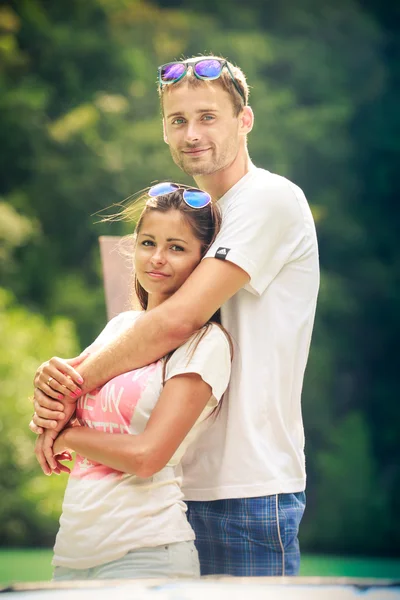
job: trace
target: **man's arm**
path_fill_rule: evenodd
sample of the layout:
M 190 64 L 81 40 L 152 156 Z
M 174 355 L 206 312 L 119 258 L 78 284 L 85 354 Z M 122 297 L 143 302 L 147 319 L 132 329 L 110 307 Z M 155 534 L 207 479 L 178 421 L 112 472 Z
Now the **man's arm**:
M 204 259 L 177 292 L 159 306 L 143 315 L 117 339 L 89 357 L 83 364 L 76 369 L 84 378 L 83 391 L 90 391 L 122 373 L 147 365 L 161 358 L 181 345 L 196 331 L 203 326 L 216 311 L 220 307 L 249 281 L 249 275 L 238 266 L 230 262 L 212 258 Z
M 203 326 L 220 307 L 249 281 L 249 275 L 242 269 L 229 261 L 212 258 L 205 258 L 176 293 L 159 306 L 142 315 L 121 335 L 99 351 L 90 355 L 82 364 L 74 369 L 83 377 L 84 382 L 81 386 L 83 393 L 93 390 L 116 376 L 154 362 L 180 346 L 196 331 Z M 33 430 L 38 433 L 38 428 L 51 428 L 50 420 L 59 421 L 58 403 L 47 396 L 45 403 L 38 399 L 40 406 L 35 404 L 36 413 L 33 418 Z M 75 402 L 77 398 L 69 397 L 67 389 L 64 393 L 67 401 Z

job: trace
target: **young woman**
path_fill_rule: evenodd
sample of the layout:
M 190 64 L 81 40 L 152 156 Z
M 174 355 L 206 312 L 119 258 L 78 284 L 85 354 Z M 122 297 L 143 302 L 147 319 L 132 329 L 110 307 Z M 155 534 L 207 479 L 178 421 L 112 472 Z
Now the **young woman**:
M 216 408 L 228 384 L 230 374 L 231 350 L 228 336 L 218 324 L 210 321 L 204 328 L 171 354 L 158 362 L 117 377 L 92 393 L 80 397 L 76 405 L 76 416 L 80 427 L 65 428 L 55 439 L 50 467 L 59 471 L 60 460 L 72 451 L 76 451 L 76 461 L 68 481 L 53 557 L 54 580 L 74 579 L 185 576 L 195 577 L 200 575 L 197 552 L 193 542 L 195 535 L 187 520 L 181 485 L 180 461 L 186 449 L 216 416 Z M 203 257 L 220 228 L 220 215 L 207 193 L 167 183 L 153 187 L 136 227 L 134 251 L 135 283 L 136 294 L 144 311 L 150 311 L 170 296 L 181 286 Z M 92 353 L 118 335 L 141 315 L 141 311 L 127 311 L 111 320 L 87 352 Z M 62 371 L 54 366 L 42 372 L 36 385 L 43 390 L 61 391 Z M 48 429 L 44 435 L 56 436 Z M 42 444 L 43 436 L 39 436 L 38 447 Z

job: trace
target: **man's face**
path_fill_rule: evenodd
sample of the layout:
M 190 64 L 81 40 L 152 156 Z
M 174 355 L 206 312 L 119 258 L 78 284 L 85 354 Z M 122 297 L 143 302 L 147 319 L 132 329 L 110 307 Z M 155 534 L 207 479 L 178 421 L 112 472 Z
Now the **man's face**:
M 165 92 L 163 99 L 164 115 L 164 134 L 165 140 L 169 145 L 173 160 L 183 171 L 192 176 L 209 175 L 228 167 L 235 159 L 239 150 L 239 143 L 242 138 L 239 134 L 239 116 L 234 115 L 232 100 L 227 92 L 221 86 L 210 83 L 193 87 L 184 84 L 173 86 Z

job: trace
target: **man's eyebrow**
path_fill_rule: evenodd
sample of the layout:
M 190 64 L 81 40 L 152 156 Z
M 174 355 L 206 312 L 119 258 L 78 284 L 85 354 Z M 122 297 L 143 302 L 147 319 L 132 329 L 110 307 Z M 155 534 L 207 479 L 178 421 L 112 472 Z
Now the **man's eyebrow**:
M 213 107 L 213 108 L 200 109 L 195 112 L 201 114 L 206 113 L 215 112 L 219 112 L 217 107 Z M 178 111 L 176 112 L 167 114 L 167 117 L 168 119 L 174 117 L 180 116 L 184 116 L 184 112 L 182 111 Z

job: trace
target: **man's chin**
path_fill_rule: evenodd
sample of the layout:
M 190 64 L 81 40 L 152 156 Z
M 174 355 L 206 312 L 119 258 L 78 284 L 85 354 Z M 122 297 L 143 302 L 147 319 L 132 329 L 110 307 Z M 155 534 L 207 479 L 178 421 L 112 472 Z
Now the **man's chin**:
M 200 165 L 202 164 L 194 164 L 182 163 L 179 167 L 187 174 L 194 177 L 197 176 L 210 175 L 217 170 L 214 164 L 209 164 L 211 163 Z
M 215 164 L 216 163 L 209 159 L 201 159 L 191 160 L 186 157 L 171 152 L 172 157 L 176 165 L 185 173 L 193 177 L 213 174 L 217 169 Z

